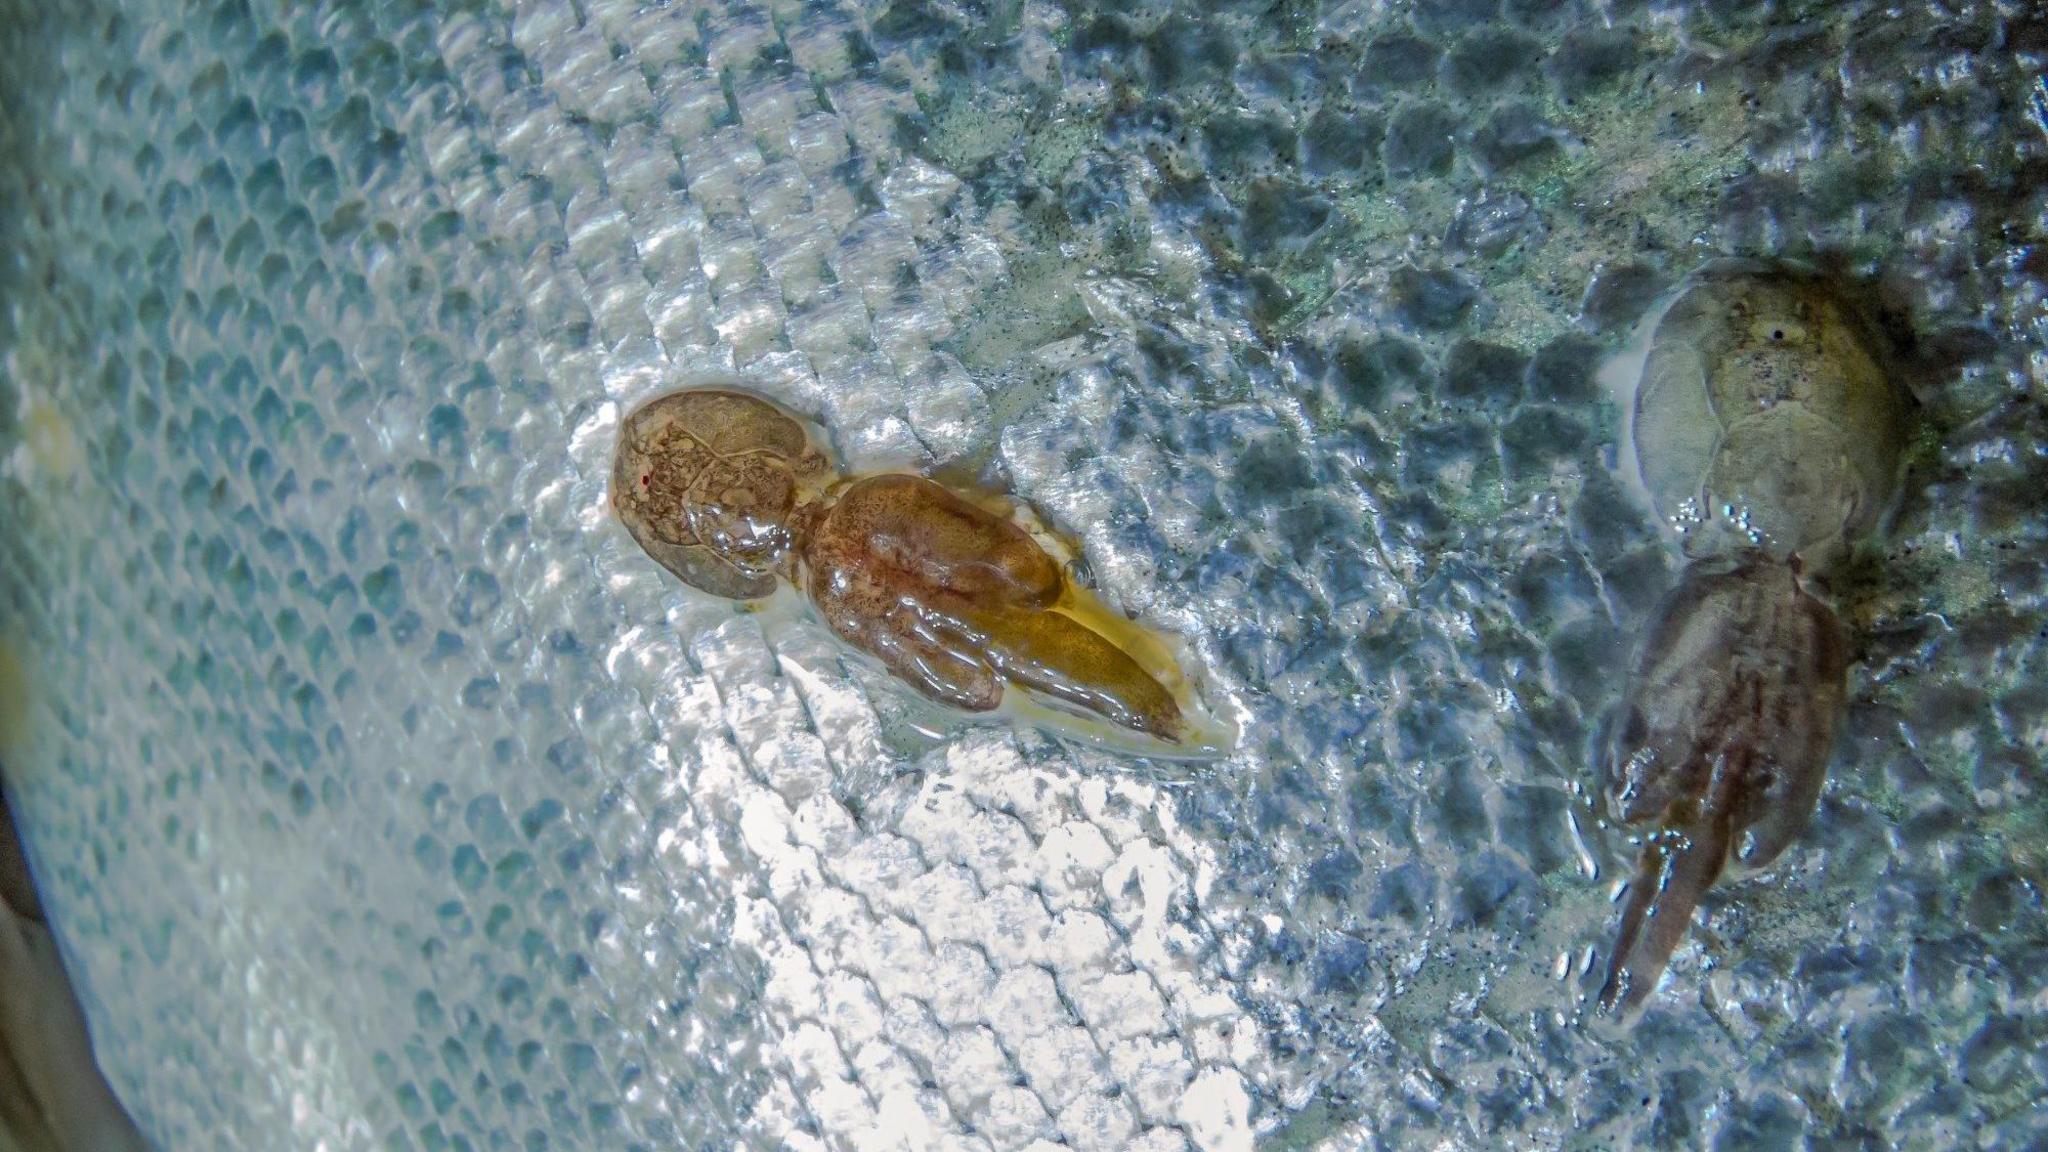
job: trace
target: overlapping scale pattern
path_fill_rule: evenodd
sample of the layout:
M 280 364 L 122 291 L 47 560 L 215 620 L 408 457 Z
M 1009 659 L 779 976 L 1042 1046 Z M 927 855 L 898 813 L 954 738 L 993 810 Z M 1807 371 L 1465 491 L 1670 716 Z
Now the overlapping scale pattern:
M 578 2 L 107 2 L 66 9 L 0 2 L 0 714 L 10 793 L 114 1084 L 161 1147 L 698 1148 L 1786 1147 L 2038 1142 L 2044 1086 L 2048 543 L 2042 524 L 2048 29 L 2023 6 L 1420 0 L 1415 4 Z M 1594 371 L 1638 315 L 1697 261 L 1727 251 L 1839 259 L 1921 335 L 1911 359 L 1929 420 L 1896 532 L 1843 595 L 1863 661 L 1836 773 L 1807 837 L 1769 874 L 1723 888 L 1633 1033 L 1585 1020 L 1588 966 L 1631 852 L 1592 807 L 1588 741 L 1672 561 L 1613 471 L 1618 418 Z M 937 464 L 985 470 L 1072 531 L 1105 598 L 1188 641 L 1247 736 L 1229 762 L 1175 773 L 992 726 L 932 733 L 907 695 L 794 611 L 739 612 L 664 577 L 604 510 L 619 414 L 659 390 L 734 375 L 821 420 L 853 468 Z

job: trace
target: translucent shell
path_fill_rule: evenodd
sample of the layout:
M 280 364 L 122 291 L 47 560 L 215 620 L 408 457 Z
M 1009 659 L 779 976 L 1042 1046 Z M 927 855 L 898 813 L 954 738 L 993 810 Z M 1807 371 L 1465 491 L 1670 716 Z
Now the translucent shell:
M 1846 699 L 1847 639 L 1835 612 L 1804 589 L 1791 568 L 1757 556 L 1730 572 L 1689 571 L 1650 631 L 1624 702 L 1611 722 L 1604 758 L 1604 792 L 1609 811 L 1622 822 L 1652 826 L 1625 907 L 1602 1000 L 1607 1007 L 1631 1008 L 1647 996 L 1685 932 L 1694 908 L 1731 856 L 1743 868 L 1758 868 L 1777 858 L 1804 827 L 1816 805 Z
M 1846 700 L 1847 640 L 1837 614 L 1807 584 L 1880 524 L 1894 497 L 1912 401 L 1882 363 L 1882 341 L 1852 305 L 1821 279 L 1779 266 L 1724 260 L 1699 271 L 1657 321 L 1634 399 L 1632 433 L 1638 469 L 1658 512 L 1680 529 L 1690 564 L 1644 640 L 1626 696 L 1610 719 L 1603 751 L 1606 805 L 1614 819 L 1649 830 L 1623 908 L 1601 1003 L 1628 1012 L 1646 998 L 1687 930 L 1695 905 L 1729 862 L 1755 869 L 1777 857 L 1804 828 L 1817 802 Z
M 791 519 L 801 499 L 821 485 L 833 469 L 804 423 L 766 399 L 734 390 L 710 389 L 671 393 L 642 406 L 625 418 L 612 476 L 612 506 L 633 537 L 650 556 L 689 585 L 726 598 L 746 600 L 771 596 L 788 561 Z
M 1825 281 L 1783 267 L 1723 260 L 1698 271 L 1656 324 L 1634 403 L 1633 432 L 1639 472 L 1659 513 L 1685 531 L 1685 552 L 1696 558 L 1728 557 L 1753 547 L 1781 560 L 1798 554 L 1810 565 L 1830 563 L 1841 547 L 1873 531 L 1892 500 L 1907 431 L 1910 400 L 1881 363 L 1882 344 L 1859 311 Z
M 919 475 L 881 474 L 841 482 L 805 424 L 770 402 L 737 390 L 718 389 L 671 394 L 632 413 L 622 431 L 613 480 L 613 502 L 623 523 L 650 556 L 695 588 L 738 600 L 767 597 L 784 577 L 797 584 L 832 631 L 932 701 L 969 713 L 1000 712 L 1107 747 L 1156 756 L 1199 759 L 1227 751 L 1233 734 L 1207 715 L 1165 642 L 1112 612 L 1069 578 L 1042 534 L 1025 529 L 1022 509 L 997 499 L 970 499 Z

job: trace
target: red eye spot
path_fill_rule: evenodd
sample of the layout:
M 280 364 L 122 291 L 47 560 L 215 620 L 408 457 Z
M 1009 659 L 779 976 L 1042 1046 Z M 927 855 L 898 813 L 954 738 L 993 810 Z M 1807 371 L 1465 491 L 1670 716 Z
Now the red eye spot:
M 651 480 L 651 474 L 643 474 L 641 481 L 643 487 L 649 487 Z

